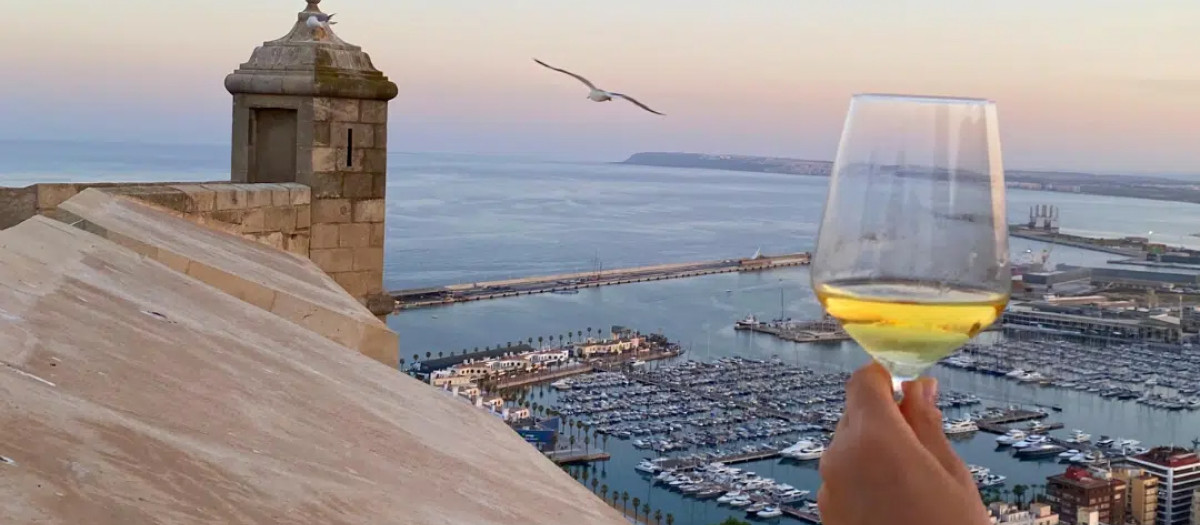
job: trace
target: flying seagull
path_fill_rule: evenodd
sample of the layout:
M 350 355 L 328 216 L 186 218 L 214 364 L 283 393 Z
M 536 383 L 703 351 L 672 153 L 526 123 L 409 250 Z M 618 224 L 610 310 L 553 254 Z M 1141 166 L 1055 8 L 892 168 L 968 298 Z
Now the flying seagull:
M 622 98 L 649 112 L 659 115 L 664 115 L 664 114 L 654 110 L 627 95 L 619 93 L 602 90 L 598 88 L 588 80 L 581 76 L 568 71 L 551 66 L 535 58 L 533 60 L 540 65 L 547 68 L 570 76 L 580 81 L 587 86 L 590 90 L 587 98 L 593 101 L 600 102 L 610 101 L 614 98 Z
M 317 28 L 323 24 L 330 25 L 338 23 L 330 20 L 336 13 L 327 15 L 323 13 L 317 13 L 310 15 L 305 24 L 310 28 Z

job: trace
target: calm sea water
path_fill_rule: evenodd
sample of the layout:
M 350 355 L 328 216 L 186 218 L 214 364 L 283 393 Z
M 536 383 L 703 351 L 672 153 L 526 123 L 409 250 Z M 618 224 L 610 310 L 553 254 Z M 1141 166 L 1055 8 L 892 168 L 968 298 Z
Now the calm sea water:
M 659 263 L 748 256 L 760 247 L 765 254 L 812 250 L 827 180 L 795 176 L 594 164 L 550 163 L 529 159 L 451 155 L 394 154 L 390 157 L 386 281 L 389 288 L 416 287 L 570 271 Z M 401 333 L 402 357 L 460 350 L 619 324 L 662 333 L 685 344 L 694 360 L 730 355 L 764 358 L 778 356 L 793 363 L 826 370 L 852 369 L 866 362 L 866 355 L 853 344 L 801 345 L 733 331 L 732 322 L 750 313 L 772 318 L 782 313 L 795 319 L 820 315 L 803 267 L 761 273 L 729 274 L 591 289 L 575 295 L 539 295 L 404 312 L 391 317 L 388 324 Z M 228 149 L 214 146 L 161 146 L 0 142 L 0 185 L 17 186 L 39 181 L 156 180 L 222 180 L 228 178 Z M 1051 419 L 1092 433 L 1135 438 L 1152 444 L 1187 443 L 1200 434 L 1200 414 L 1172 413 L 1083 393 L 1036 388 L 941 367 L 931 372 L 948 388 L 977 393 L 992 402 L 1037 402 L 1066 408 Z M 1058 205 L 1063 229 L 1103 235 L 1142 235 L 1153 229 L 1156 240 L 1184 243 L 1200 229 L 1200 205 L 1056 193 L 1009 191 L 1009 220 L 1021 221 L 1034 203 Z M 651 507 L 675 514 L 680 525 L 716 523 L 735 512 L 652 487 L 632 469 L 642 452 L 612 438 L 613 460 L 597 469 L 603 483 L 650 502 Z M 1038 483 L 1064 468 L 1054 463 L 1018 462 L 995 450 L 993 436 L 982 434 L 954 445 L 967 461 L 987 466 L 1016 483 Z M 814 492 L 819 481 L 814 467 L 765 460 L 745 467 Z M 1055 246 L 1051 261 L 1073 264 L 1102 265 L 1111 255 Z M 1048 247 L 1039 243 L 1012 239 L 1014 256 Z

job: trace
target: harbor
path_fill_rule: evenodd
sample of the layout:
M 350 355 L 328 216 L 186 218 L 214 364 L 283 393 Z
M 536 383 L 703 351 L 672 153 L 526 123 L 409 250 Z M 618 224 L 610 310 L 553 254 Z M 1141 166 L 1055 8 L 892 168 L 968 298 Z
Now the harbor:
M 772 256 L 757 253 L 748 258 L 657 265 L 629 268 L 603 270 L 598 267 L 595 271 L 451 285 L 439 287 L 399 290 L 388 292 L 395 300 L 397 310 L 448 305 L 457 303 L 545 293 L 574 294 L 584 289 L 623 284 L 657 281 L 735 272 L 759 272 L 774 269 L 809 265 L 810 253 L 803 252 Z

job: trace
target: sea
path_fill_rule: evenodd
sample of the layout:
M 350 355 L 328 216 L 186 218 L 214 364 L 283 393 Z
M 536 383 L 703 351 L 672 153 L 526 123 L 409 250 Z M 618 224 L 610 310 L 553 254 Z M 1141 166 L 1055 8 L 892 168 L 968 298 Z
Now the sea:
M 535 158 L 397 152 L 389 156 L 385 285 L 392 290 L 525 276 L 675 262 L 710 260 L 813 250 L 828 179 L 816 177 L 541 160 Z M 855 343 L 797 344 L 733 330 L 733 323 L 744 316 L 814 318 L 822 312 L 811 291 L 807 268 L 787 268 L 758 273 L 733 273 L 587 289 L 573 295 L 545 294 L 399 312 L 387 321 L 401 336 L 401 357 L 462 350 L 615 325 L 661 333 L 684 344 L 687 359 L 706 360 L 735 355 L 758 359 L 779 358 L 789 363 L 820 370 L 852 370 L 868 361 Z M 0 142 L 0 186 L 20 186 L 37 182 L 100 181 L 195 181 L 228 179 L 229 152 L 227 146 L 116 144 L 52 142 Z M 1094 434 L 1137 439 L 1148 445 L 1188 445 L 1200 435 L 1200 413 L 1170 412 L 1081 392 L 1036 387 L 944 367 L 930 370 L 945 389 L 976 393 L 990 404 L 1033 403 L 1063 407 L 1049 419 Z M 1010 222 L 1025 221 L 1032 205 L 1057 205 L 1063 231 L 1100 236 L 1144 236 L 1153 230 L 1154 241 L 1195 246 L 1200 239 L 1200 205 L 1124 198 L 1010 189 L 1007 194 Z M 684 525 L 710 525 L 743 513 L 654 487 L 632 468 L 646 454 L 624 441 L 610 439 L 607 446 L 614 457 L 589 471 L 612 490 L 627 491 Z M 1045 484 L 1045 477 L 1065 470 L 1058 462 L 1019 462 L 995 447 L 994 435 L 979 433 L 953 444 L 965 460 L 1009 477 L 1008 484 Z M 1052 264 L 1106 266 L 1113 255 L 1013 238 L 1009 243 L 1015 260 L 1048 250 Z M 766 460 L 739 466 L 814 492 L 820 484 L 815 465 Z

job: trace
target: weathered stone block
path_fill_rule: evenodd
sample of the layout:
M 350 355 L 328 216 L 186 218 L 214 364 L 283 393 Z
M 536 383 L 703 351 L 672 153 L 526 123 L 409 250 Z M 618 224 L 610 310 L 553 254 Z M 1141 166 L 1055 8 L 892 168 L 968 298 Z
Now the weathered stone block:
M 369 200 L 362 200 L 353 202 L 353 221 L 357 223 L 381 223 L 385 221 L 386 215 L 386 204 L 384 199 L 371 199 Z
M 259 237 L 259 242 L 267 245 L 279 250 L 284 250 L 285 246 L 285 240 L 286 236 L 282 232 L 276 231 L 265 232 Z
M 310 254 L 310 248 L 311 240 L 310 235 L 303 233 L 289 235 L 285 243 L 285 250 L 289 252 L 303 257 L 308 258 Z
M 264 231 L 291 233 L 295 231 L 296 227 L 296 209 L 290 206 L 272 206 L 265 209 L 265 214 Z
M 388 129 L 386 124 L 375 124 L 374 137 L 375 141 L 373 147 L 383 149 L 387 149 L 387 141 Z
M 330 145 L 340 148 L 344 148 L 352 144 L 354 148 L 371 148 L 374 144 L 374 132 L 375 126 L 367 124 L 335 122 L 330 124 L 332 136 Z
M 245 208 L 246 198 L 246 190 L 235 185 L 229 184 L 223 184 L 221 185 L 213 185 L 211 189 L 215 192 L 215 210 L 219 211 L 224 210 L 232 210 Z
M 311 224 L 311 207 L 307 204 L 294 206 L 296 217 L 295 221 L 297 230 L 306 230 L 310 228 Z
M 241 232 L 249 234 L 262 232 L 266 230 L 266 209 L 262 208 L 253 208 L 245 211 L 241 223 L 242 227 Z
M 359 120 L 360 110 L 359 100 L 353 99 L 318 97 L 313 100 L 314 104 L 313 109 L 314 111 L 313 118 L 317 121 L 356 122 Z
M 233 225 L 240 225 L 243 221 L 245 210 L 239 209 L 232 209 L 228 210 L 221 210 L 212 212 L 209 216 L 213 220 Z
M 195 211 L 199 213 L 210 212 L 216 210 L 216 194 L 213 190 L 201 185 L 176 185 L 173 187 L 186 194 L 193 202 Z
M 351 222 L 351 202 L 347 199 L 318 199 L 313 202 L 312 207 L 312 221 L 314 224 L 319 223 L 344 223 Z
M 354 253 L 353 270 L 358 271 L 377 270 L 381 272 L 383 268 L 384 257 L 383 248 L 356 248 Z
M 383 269 L 377 270 L 367 270 L 363 276 L 365 291 L 365 295 L 379 294 L 383 292 Z
M 339 236 L 340 224 L 323 224 L 319 223 L 312 225 L 310 236 L 310 246 L 314 249 L 335 248 L 339 246 Z
M 345 289 L 348 293 L 356 298 L 362 298 L 366 296 L 370 287 L 368 272 L 361 272 L 347 271 L 330 274 L 334 280 Z
M 372 197 L 373 183 L 373 178 L 372 174 L 366 173 L 346 173 L 342 175 L 342 184 L 341 196 L 348 199 L 368 199 Z
M 305 205 L 311 203 L 311 189 L 306 185 L 295 183 L 288 183 L 291 200 L 290 204 L 295 205 Z
M 329 122 L 323 121 L 318 121 L 313 123 L 312 134 L 312 144 L 316 146 L 331 146 L 331 127 Z
M 388 115 L 388 105 L 386 101 L 370 100 L 363 100 L 360 105 L 360 120 L 365 123 L 378 124 L 386 123 Z
M 187 274 L 220 290 L 260 308 L 269 309 L 275 297 L 275 291 L 262 285 L 215 268 L 194 260 L 188 265 Z
M 329 172 L 333 172 L 338 170 L 338 154 L 335 148 L 331 147 L 312 147 L 312 169 L 314 173 Z
M 272 185 L 268 184 L 244 184 L 243 186 L 246 190 L 246 208 L 260 208 L 272 205 L 273 193 Z
M 186 274 L 191 260 L 187 258 L 169 251 L 160 249 L 158 252 L 156 259 L 157 260 L 175 271 Z
M 290 189 L 286 186 L 282 184 L 270 184 L 271 200 L 270 206 L 290 206 Z M 264 184 L 263 186 L 268 186 Z
M 366 223 L 339 224 L 338 243 L 339 247 L 360 248 L 370 247 L 370 224 Z
M 378 199 L 382 199 L 386 197 L 386 173 L 378 173 L 373 175 L 373 181 L 372 198 Z
M 310 178 L 311 190 L 313 197 L 319 199 L 340 198 L 344 196 L 342 191 L 343 177 L 342 173 L 332 172 L 321 172 L 317 173 L 313 173 Z
M 361 151 L 363 155 L 361 162 L 362 171 L 374 173 L 386 173 L 386 150 L 377 148 L 356 150 L 356 153 Z
M 345 172 L 361 172 L 365 170 L 364 159 L 369 150 L 364 148 L 353 148 L 352 150 L 345 148 L 336 148 L 336 169 Z
M 384 223 L 380 222 L 381 223 L 371 223 L 370 246 L 381 248 L 385 246 L 386 229 Z
M 310 259 L 320 268 L 327 273 L 348 272 L 353 270 L 354 250 L 347 248 L 317 249 L 310 249 Z

